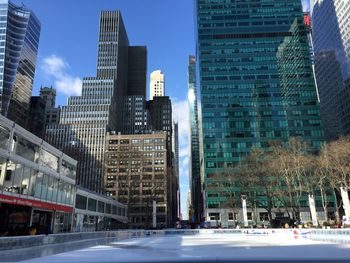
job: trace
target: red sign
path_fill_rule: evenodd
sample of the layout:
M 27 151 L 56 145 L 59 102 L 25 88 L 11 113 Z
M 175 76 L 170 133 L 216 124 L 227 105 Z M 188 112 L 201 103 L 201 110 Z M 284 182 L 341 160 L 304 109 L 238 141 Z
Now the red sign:
M 304 15 L 304 24 L 309 30 L 311 27 L 311 19 L 310 14 L 306 13 Z
M 55 211 L 60 211 L 72 213 L 73 212 L 73 208 L 69 206 L 55 204 L 34 200 L 26 199 L 12 196 L 4 195 L 0 194 L 0 203 L 6 203 L 14 205 L 28 206 L 31 207 L 38 208 Z

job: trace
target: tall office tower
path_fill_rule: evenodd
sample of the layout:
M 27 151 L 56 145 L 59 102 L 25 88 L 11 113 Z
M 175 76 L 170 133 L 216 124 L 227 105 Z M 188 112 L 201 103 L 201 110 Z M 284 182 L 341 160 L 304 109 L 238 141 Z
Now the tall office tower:
M 237 168 L 237 164 L 254 148 L 269 149 L 269 143 L 274 140 L 285 142 L 292 136 L 300 136 L 311 144 L 311 150 L 317 150 L 324 140 L 317 95 L 313 77 L 306 28 L 304 24 L 301 0 L 285 0 L 281 1 L 267 0 L 263 2 L 232 0 L 223 4 L 213 4 L 211 0 L 196 0 L 197 13 L 199 72 L 203 137 L 204 187 L 209 183 L 215 183 L 215 174 L 225 173 L 229 169 L 233 171 Z M 225 224 L 232 218 L 232 209 L 225 206 L 228 197 L 223 193 L 205 191 L 205 215 L 207 219 L 218 219 Z
M 22 126 L 26 128 L 30 104 L 34 76 L 39 42 L 41 25 L 39 21 L 33 12 L 23 6 L 17 6 L 7 0 L 0 0 L 0 19 L 2 22 L 0 26 L 0 104 L 1 114 L 7 117 Z
M 124 135 L 122 134 L 108 133 L 106 139 L 105 177 L 106 193 L 121 202 L 128 205 L 128 217 L 130 226 L 136 228 L 152 228 L 153 216 L 156 218 L 156 228 L 168 226 L 172 223 L 171 210 L 171 203 L 169 199 L 170 186 L 168 172 L 169 166 L 167 162 L 166 132 L 155 133 L 150 134 Z M 156 214 L 153 214 L 153 201 L 155 201 L 156 210 Z
M 150 76 L 150 100 L 153 100 L 154 97 L 163 96 L 165 95 L 165 84 L 164 75 L 161 70 L 155 70 L 157 71 L 153 71 Z
M 340 115 L 341 109 L 344 104 L 339 102 L 345 97 L 342 98 L 346 93 L 344 89 L 344 85 L 340 65 L 337 59 L 334 51 L 322 51 L 315 54 L 315 70 L 318 90 L 320 98 L 320 103 L 321 115 L 325 131 L 325 136 L 327 141 L 331 141 L 336 139 L 343 134 L 343 119 Z
M 147 109 L 149 112 L 153 131 L 165 131 L 167 136 L 166 139 L 167 154 L 167 158 L 168 170 L 171 171 L 168 175 L 170 177 L 169 182 L 169 189 L 170 189 L 168 198 L 171 204 L 174 204 L 177 199 L 176 194 L 177 183 L 178 181 L 174 169 L 175 169 L 173 161 L 172 136 L 173 136 L 172 125 L 172 106 L 170 98 L 167 96 L 159 97 L 155 96 L 157 97 L 153 97 L 153 100 L 147 101 Z M 176 219 L 176 209 L 173 205 L 170 210 L 172 212 L 171 217 L 174 222 Z
M 146 89 L 147 83 L 146 85 L 147 77 L 147 48 L 144 46 L 133 46 L 128 48 L 128 89 L 127 94 L 131 96 L 143 96 L 146 100 Z
M 312 18 L 313 38 L 315 54 L 315 67 L 317 84 L 319 92 L 322 117 L 324 121 L 327 140 L 334 140 L 341 136 L 350 134 L 349 126 L 344 124 L 350 122 L 350 102 L 343 99 L 349 97 L 348 90 L 345 86 L 345 81 L 350 78 L 350 0 L 317 0 L 314 5 Z
M 189 173 L 191 193 L 193 216 L 190 220 L 199 221 L 202 219 L 202 198 L 200 168 L 200 159 L 199 136 L 198 113 L 197 95 L 196 68 L 196 59 L 193 55 L 189 57 L 188 74 L 188 96 L 190 123 L 190 135 L 189 154 L 190 158 L 189 163 Z
M 128 38 L 126 33 L 121 15 L 119 11 L 102 11 L 100 17 L 97 72 L 97 77 L 87 77 L 83 79 L 82 95 L 69 97 L 67 106 L 62 107 L 60 115 L 60 123 L 57 125 L 50 125 L 47 129 L 47 140 L 68 154 L 73 156 L 78 160 L 77 175 L 77 183 L 82 186 L 89 189 L 100 193 L 104 191 L 103 180 L 103 162 L 106 132 L 112 130 L 121 130 L 123 121 L 122 114 L 124 97 L 127 93 L 128 53 Z
M 46 105 L 45 108 L 45 116 L 44 121 L 45 119 L 45 125 L 56 124 L 60 123 L 59 122 L 60 112 L 60 107 L 55 107 L 56 101 L 56 91 L 57 90 L 52 87 L 41 87 L 40 90 L 39 95 L 44 101 Z
M 146 108 L 146 95 L 147 63 L 147 48 L 144 46 L 134 46 L 128 48 L 128 82 L 127 93 L 124 97 L 123 106 L 123 125 L 121 130 L 117 130 L 118 132 L 120 131 L 124 134 L 133 134 L 146 133 L 151 131 L 150 117 L 147 109 Z
M 122 134 L 134 134 L 151 133 L 152 129 L 151 121 L 149 112 L 146 107 L 146 97 L 140 95 L 136 96 L 124 96 L 123 123 L 123 129 Z
M 149 111 L 151 119 L 151 124 L 154 131 L 166 131 L 167 135 L 167 146 L 170 154 L 172 151 L 172 144 L 171 139 L 172 141 L 172 106 L 170 98 L 168 96 L 165 96 L 161 97 L 153 97 L 153 100 L 147 101 L 147 108 Z M 171 153 L 169 156 L 168 163 L 171 163 Z

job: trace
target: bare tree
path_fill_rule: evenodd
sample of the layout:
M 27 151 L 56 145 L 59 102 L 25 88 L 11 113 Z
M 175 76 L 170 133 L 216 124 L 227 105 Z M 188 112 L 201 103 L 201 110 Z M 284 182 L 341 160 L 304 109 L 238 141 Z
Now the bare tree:
M 350 137 L 346 137 L 344 138 L 340 138 L 339 140 L 328 143 L 323 149 L 322 152 L 323 158 L 326 159 L 329 167 L 329 171 L 328 180 L 334 196 L 336 196 L 336 189 L 340 194 L 343 188 L 348 191 L 350 188 Z M 347 196 L 347 200 L 336 201 L 336 221 L 339 222 L 339 209 L 342 203 L 347 204 L 349 201 Z

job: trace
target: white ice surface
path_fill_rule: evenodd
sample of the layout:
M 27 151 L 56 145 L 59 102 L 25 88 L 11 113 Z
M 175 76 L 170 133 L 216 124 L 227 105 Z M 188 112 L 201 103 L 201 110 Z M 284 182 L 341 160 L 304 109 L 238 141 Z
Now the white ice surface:
M 97 246 L 75 251 L 64 253 L 46 257 L 32 259 L 22 262 L 51 263 L 63 262 L 66 263 L 97 262 L 101 263 L 110 262 L 165 262 L 166 260 L 179 261 L 191 260 L 199 262 L 202 260 L 215 259 L 223 260 L 234 259 L 255 260 L 288 259 L 295 260 L 308 259 L 312 260 L 323 259 L 329 259 L 333 262 L 348 259 L 350 263 L 350 245 L 343 245 L 312 241 L 308 239 L 300 237 L 296 238 L 289 235 L 261 236 L 249 236 L 222 234 L 211 235 L 207 234 L 192 236 L 169 236 L 142 238 L 131 239 L 114 243 L 104 246 Z

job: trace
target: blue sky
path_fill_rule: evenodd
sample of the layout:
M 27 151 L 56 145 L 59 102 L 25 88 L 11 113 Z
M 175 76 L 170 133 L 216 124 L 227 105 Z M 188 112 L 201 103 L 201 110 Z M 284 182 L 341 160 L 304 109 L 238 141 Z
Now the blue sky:
M 156 69 L 160 69 L 164 72 L 166 80 L 166 94 L 172 98 L 174 111 L 173 115 L 174 119 L 179 121 L 180 138 L 180 177 L 182 204 L 182 211 L 185 212 L 188 187 L 188 172 L 187 168 L 188 160 L 187 149 L 188 139 L 187 134 L 188 124 L 187 101 L 187 69 L 188 55 L 195 54 L 194 19 L 194 5 L 193 0 L 60 0 L 12 0 L 17 4 L 22 4 L 34 11 L 41 22 L 42 26 L 33 92 L 36 96 L 41 85 L 52 85 L 58 89 L 57 105 L 65 105 L 67 96 L 78 94 L 82 78 L 88 76 L 95 76 L 96 72 L 99 14 L 100 10 L 121 10 L 123 18 L 129 38 L 130 45 L 146 45 L 148 49 L 148 79 L 150 72 Z

